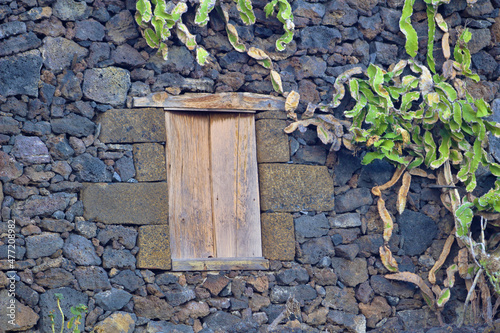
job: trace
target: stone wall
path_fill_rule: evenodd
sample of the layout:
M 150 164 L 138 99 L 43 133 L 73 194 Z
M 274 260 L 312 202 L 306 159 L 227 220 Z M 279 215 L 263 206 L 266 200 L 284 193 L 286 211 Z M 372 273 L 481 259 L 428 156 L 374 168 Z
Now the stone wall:
M 6 311 L 9 300 L 10 277 L 15 277 L 16 324 L 13 328 L 4 312 L 0 316 L 0 331 L 50 332 L 49 312 L 56 309 L 55 293 L 64 294 L 63 309 L 69 314 L 69 306 L 83 303 L 90 307 L 85 319 L 86 331 L 123 332 L 263 332 L 283 310 L 290 294 L 300 303 L 300 312 L 283 320 L 277 331 L 348 332 L 426 331 L 439 323 L 414 286 L 384 279 L 387 272 L 377 256 L 383 229 L 369 188 L 389 180 L 395 168 L 381 161 L 362 167 L 359 156 L 343 150 L 331 155 L 311 131 L 286 136 L 281 130 L 287 125 L 283 112 L 258 112 L 256 118 L 264 254 L 271 260 L 269 271 L 169 272 L 168 234 L 161 223 L 167 215 L 164 163 L 162 157 L 165 138 L 162 109 L 132 109 L 132 98 L 163 90 L 169 93 L 238 91 L 269 94 L 273 91 L 268 72 L 247 56 L 231 49 L 221 20 L 214 15 L 206 28 L 189 27 L 203 38 L 199 41 L 215 58 L 208 67 L 198 67 L 192 54 L 173 37 L 168 61 L 163 61 L 142 39 L 133 19 L 135 2 L 115 0 L 0 0 L 0 196 L 2 221 L 0 225 L 0 311 Z M 403 1 L 354 0 L 309 2 L 298 0 L 292 3 L 297 28 L 294 40 L 283 53 L 273 50 L 282 27 L 276 19 L 264 20 L 263 1 L 254 2 L 257 19 L 255 27 L 243 26 L 235 12 L 230 12 L 242 41 L 269 52 L 286 90 L 297 89 L 303 98 L 298 111 L 303 111 L 307 102 L 330 101 L 335 77 L 355 65 L 367 66 L 371 62 L 386 66 L 405 56 L 404 37 L 397 28 Z M 407 210 L 400 216 L 396 215 L 394 190 L 383 192 L 390 212 L 397 220 L 390 246 L 401 270 L 416 272 L 425 278 L 453 227 L 453 219 L 440 204 L 439 191 L 428 187 L 434 180 L 414 176 Z M 456 30 L 467 24 L 473 34 L 470 46 L 474 67 L 483 78 L 480 84 L 468 83 L 475 97 L 483 97 L 493 105 L 495 121 L 500 122 L 498 91 L 500 21 L 498 0 L 480 0 L 470 8 L 464 0 L 455 0 L 440 8 L 456 40 Z M 442 314 L 446 323 L 454 323 L 465 299 L 464 282 L 460 280 Z M 419 34 L 420 60 L 425 54 L 427 25 L 423 0 L 415 1 L 414 24 Z M 8 261 L 9 228 L 15 220 L 15 263 Z M 478 179 L 478 193 L 487 188 L 492 179 L 485 171 Z M 500 161 L 500 140 L 491 137 L 491 154 Z M 435 50 L 437 68 L 441 67 L 443 55 Z M 350 104 L 347 98 L 336 112 L 338 116 Z M 151 208 L 147 212 L 130 209 L 139 206 Z M 443 281 L 443 272 L 438 273 L 438 283 Z

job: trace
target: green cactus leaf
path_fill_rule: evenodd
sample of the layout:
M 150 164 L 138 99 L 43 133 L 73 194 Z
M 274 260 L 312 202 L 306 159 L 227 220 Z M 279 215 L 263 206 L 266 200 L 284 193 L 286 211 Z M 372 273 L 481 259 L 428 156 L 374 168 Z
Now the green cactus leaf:
M 252 4 L 250 0 L 236 0 L 237 2 L 237 10 L 239 11 L 242 21 L 247 25 L 254 24 L 256 19 L 253 10 Z
M 436 28 L 435 17 L 436 11 L 435 7 L 431 5 L 427 5 L 428 28 L 428 33 L 427 56 L 427 63 L 430 70 L 434 73 L 436 72 L 435 68 L 435 64 L 433 54 L 434 45 L 435 37 L 435 32 Z
M 470 202 L 466 202 L 459 206 L 459 208 L 455 211 L 456 221 L 458 222 L 456 226 L 456 232 L 457 236 L 461 238 L 464 237 L 468 237 L 469 230 L 473 217 L 473 212 L 471 207 L 475 206 Z
M 214 0 L 201 0 L 196 12 L 195 19 L 195 23 L 200 26 L 204 26 L 208 23 L 209 19 L 209 13 L 214 9 L 216 1 Z
M 234 25 L 230 23 L 226 23 L 226 31 L 228 35 L 228 39 L 231 44 L 235 50 L 242 53 L 242 52 L 246 52 L 246 48 L 244 44 L 239 41 L 239 37 L 236 29 Z
M 431 132 L 427 131 L 424 134 L 424 141 L 425 151 L 426 153 L 424 163 L 425 161 L 425 165 L 430 166 L 430 165 L 436 158 L 436 145 L 432 136 Z
M 159 46 L 159 39 L 155 32 L 151 29 L 149 28 L 144 31 L 144 36 L 149 47 L 154 48 L 158 48 Z
M 166 60 L 168 59 L 168 47 L 165 43 L 161 42 L 160 41 L 160 45 L 158 51 L 162 56 L 163 59 Z
M 373 160 L 378 159 L 383 159 L 385 156 L 385 154 L 377 152 L 369 152 L 363 157 L 362 164 L 365 165 L 370 164 Z
M 448 301 L 450 297 L 450 292 L 449 288 L 446 288 L 442 290 L 439 296 L 436 301 L 436 304 L 438 308 L 442 308 Z
M 433 169 L 439 168 L 442 165 L 449 159 L 450 152 L 451 140 L 449 133 L 445 131 L 441 131 L 440 133 L 442 137 L 442 141 L 439 148 L 440 157 L 431 163 L 430 166 Z
M 416 31 L 411 24 L 411 17 L 413 13 L 413 8 L 415 0 L 405 0 L 401 18 L 399 22 L 400 29 L 406 37 L 406 42 L 405 46 L 407 54 L 411 56 L 411 57 L 415 57 L 417 53 L 418 49 L 418 37 Z
M 197 45 L 196 41 L 196 37 L 190 33 L 186 25 L 178 21 L 177 26 L 177 35 L 178 37 L 186 46 L 191 51 L 195 49 Z
M 152 16 L 152 9 L 151 4 L 149 0 L 138 0 L 136 4 L 136 8 L 138 13 L 140 13 L 141 17 L 141 22 L 147 23 L 151 20 Z
M 196 48 L 196 56 L 197 62 L 200 66 L 204 66 L 208 61 L 210 54 L 202 47 L 198 45 Z

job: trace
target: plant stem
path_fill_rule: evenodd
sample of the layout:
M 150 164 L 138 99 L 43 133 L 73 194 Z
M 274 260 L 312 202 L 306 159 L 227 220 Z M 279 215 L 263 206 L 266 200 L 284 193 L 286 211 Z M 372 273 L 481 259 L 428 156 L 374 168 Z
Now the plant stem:
M 463 312 L 459 317 L 457 324 L 457 327 L 460 328 L 463 324 L 465 317 L 467 309 L 468 302 L 469 302 L 476 285 L 478 281 L 480 275 L 482 274 L 483 270 L 484 269 L 480 268 L 475 277 L 470 289 L 468 293 L 464 304 L 464 308 Z

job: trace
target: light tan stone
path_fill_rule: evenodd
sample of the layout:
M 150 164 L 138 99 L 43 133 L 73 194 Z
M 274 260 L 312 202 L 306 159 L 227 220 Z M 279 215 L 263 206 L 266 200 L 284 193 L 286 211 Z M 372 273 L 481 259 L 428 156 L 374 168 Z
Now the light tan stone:
M 332 211 L 334 208 L 334 193 L 333 180 L 326 167 L 322 166 L 297 165 L 289 164 L 260 164 L 259 168 L 260 202 L 262 211 L 290 212 L 307 211 Z
M 166 180 L 167 177 L 166 172 L 165 147 L 163 145 L 155 143 L 142 143 L 133 145 L 133 156 L 136 173 L 136 179 L 141 182 Z
M 262 243 L 263 256 L 267 259 L 276 260 L 294 260 L 295 254 L 295 238 L 293 220 L 292 214 L 287 213 L 261 213 Z
M 163 142 L 166 140 L 164 111 L 161 109 L 155 109 L 150 108 L 146 109 L 120 109 L 108 110 L 99 117 L 98 121 L 101 125 L 101 130 L 99 138 L 103 143 L 132 143 L 155 142 Z
M 85 184 L 82 193 L 82 199 L 84 206 L 84 217 L 88 220 L 93 220 L 109 224 L 166 224 L 168 219 L 168 194 L 167 183 L 161 182 L 156 183 L 115 183 L 109 184 L 103 183 Z
M 137 258 L 137 267 L 144 269 L 154 269 L 171 270 L 171 259 L 170 240 L 169 229 L 167 225 L 156 225 L 154 226 L 143 226 L 139 228 L 138 244 L 140 249 Z
M 257 152 L 257 162 L 260 163 L 288 162 L 290 159 L 290 153 L 288 135 L 283 131 L 286 126 L 286 121 L 277 119 L 264 119 L 256 121 L 255 128 L 256 132 Z

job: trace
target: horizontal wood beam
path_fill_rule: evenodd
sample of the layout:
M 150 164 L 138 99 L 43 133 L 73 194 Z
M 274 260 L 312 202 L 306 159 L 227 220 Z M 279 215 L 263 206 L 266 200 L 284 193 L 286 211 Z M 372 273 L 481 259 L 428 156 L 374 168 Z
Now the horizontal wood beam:
M 209 271 L 232 270 L 269 270 L 269 261 L 261 257 L 256 257 L 254 258 L 216 258 L 194 259 L 172 259 L 172 271 Z
M 194 111 L 217 112 L 233 112 L 254 113 L 257 111 L 285 111 L 285 98 L 268 95 L 241 92 L 221 93 L 212 94 L 204 93 L 192 93 L 180 95 L 170 95 L 165 92 L 157 92 L 144 97 L 133 97 L 133 107 L 158 107 L 174 111 Z

